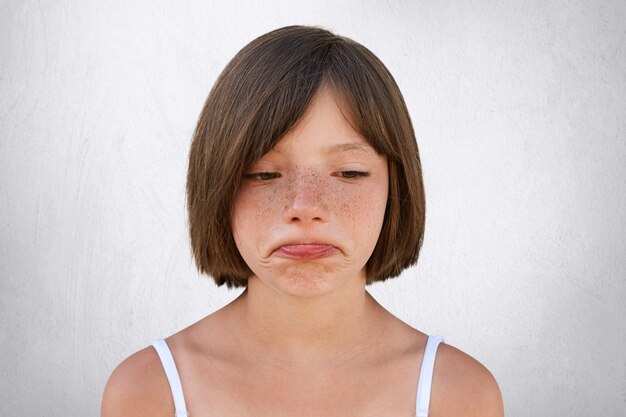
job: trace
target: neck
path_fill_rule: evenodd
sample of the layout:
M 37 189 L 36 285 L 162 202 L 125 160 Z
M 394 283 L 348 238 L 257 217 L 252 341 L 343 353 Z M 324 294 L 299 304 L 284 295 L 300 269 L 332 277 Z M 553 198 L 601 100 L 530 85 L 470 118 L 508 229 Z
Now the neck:
M 257 278 L 250 278 L 248 288 L 233 304 L 235 308 L 235 317 L 242 332 L 242 342 L 254 347 L 253 354 L 268 358 L 275 358 L 277 362 L 289 365 L 319 365 L 323 363 L 334 365 L 348 361 L 359 353 L 371 348 L 372 341 L 378 339 L 376 335 L 382 333 L 385 310 L 365 291 L 365 282 L 353 282 L 336 289 L 330 293 L 310 298 L 297 297 L 279 292 L 268 286 Z

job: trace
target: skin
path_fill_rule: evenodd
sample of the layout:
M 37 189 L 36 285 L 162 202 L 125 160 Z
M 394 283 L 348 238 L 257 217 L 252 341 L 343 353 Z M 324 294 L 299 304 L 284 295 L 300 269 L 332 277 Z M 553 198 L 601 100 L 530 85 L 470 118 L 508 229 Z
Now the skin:
M 387 160 L 374 152 L 365 139 L 350 127 L 329 88 L 322 88 L 301 121 L 279 143 L 276 148 L 251 167 L 236 198 L 233 214 L 233 233 L 240 252 L 254 274 L 242 295 L 225 307 L 167 339 L 180 374 L 189 413 L 193 416 L 388 416 L 414 417 L 417 383 L 426 335 L 400 321 L 376 302 L 365 289 L 365 265 L 374 248 L 381 228 L 388 191 Z M 502 397 L 493 376 L 480 363 L 452 346 L 439 345 L 432 387 L 430 416 L 503 416 Z M 109 379 L 102 402 L 102 417 L 173 416 L 174 408 L 169 386 L 156 353 L 151 346 L 134 354 L 119 365 Z

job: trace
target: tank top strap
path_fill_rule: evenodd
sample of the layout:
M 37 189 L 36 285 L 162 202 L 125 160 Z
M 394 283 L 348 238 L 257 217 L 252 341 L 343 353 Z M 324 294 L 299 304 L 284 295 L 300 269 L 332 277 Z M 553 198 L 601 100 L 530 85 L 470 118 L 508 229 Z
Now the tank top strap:
M 188 415 L 184 398 L 181 381 L 171 352 L 165 340 L 161 339 L 153 341 L 152 345 L 157 352 L 168 380 L 175 406 L 175 417 L 188 417 Z
M 439 344 L 443 342 L 443 338 L 440 336 L 429 336 L 425 348 L 419 377 L 416 401 L 416 417 L 428 417 L 429 408 L 435 359 Z

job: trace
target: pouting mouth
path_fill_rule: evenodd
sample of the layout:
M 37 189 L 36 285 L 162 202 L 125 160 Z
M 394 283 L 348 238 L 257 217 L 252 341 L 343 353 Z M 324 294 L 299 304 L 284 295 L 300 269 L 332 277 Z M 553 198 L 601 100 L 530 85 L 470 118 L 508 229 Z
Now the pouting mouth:
M 295 259 L 316 259 L 331 256 L 339 250 L 334 246 L 327 243 L 287 243 L 280 246 L 273 251 L 273 255 L 286 258 Z

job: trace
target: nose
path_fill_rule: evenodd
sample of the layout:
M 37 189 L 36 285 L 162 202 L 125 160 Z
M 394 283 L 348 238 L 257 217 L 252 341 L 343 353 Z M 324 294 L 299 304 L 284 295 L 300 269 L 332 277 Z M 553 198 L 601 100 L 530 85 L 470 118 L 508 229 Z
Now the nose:
M 325 185 L 319 178 L 311 177 L 307 178 L 296 178 L 291 185 L 286 197 L 284 216 L 285 221 L 289 223 L 301 223 L 305 224 L 315 222 L 323 222 L 327 220 L 328 211 L 324 201 Z

